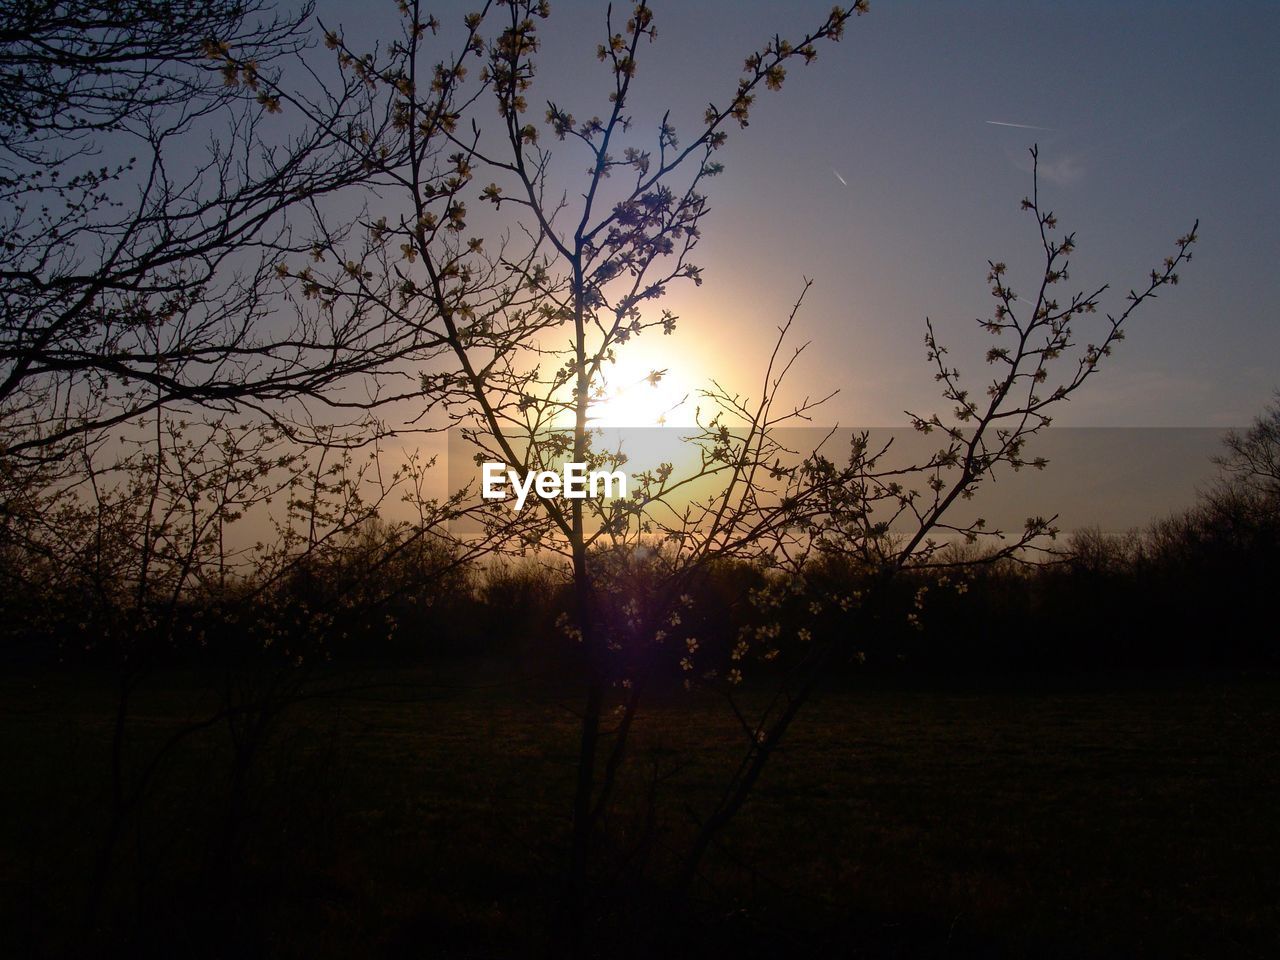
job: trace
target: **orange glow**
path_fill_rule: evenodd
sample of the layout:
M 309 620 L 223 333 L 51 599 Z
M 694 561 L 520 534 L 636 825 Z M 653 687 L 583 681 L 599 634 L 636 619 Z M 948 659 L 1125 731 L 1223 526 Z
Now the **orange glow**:
M 598 385 L 600 397 L 592 402 L 590 421 L 594 427 L 689 427 L 695 424 L 695 411 L 698 404 L 697 389 L 705 380 L 693 371 L 687 355 L 677 355 L 675 351 L 659 351 L 638 342 L 620 349 L 617 361 L 604 367 Z

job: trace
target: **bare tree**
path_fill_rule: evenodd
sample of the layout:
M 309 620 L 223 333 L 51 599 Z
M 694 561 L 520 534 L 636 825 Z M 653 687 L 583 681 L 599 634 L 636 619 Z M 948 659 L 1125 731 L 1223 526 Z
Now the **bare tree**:
M 435 535 L 458 505 L 422 496 L 421 479 L 428 465 L 414 460 L 388 472 L 378 454 L 358 456 L 342 443 L 298 446 L 270 425 L 243 424 L 228 416 L 194 424 L 157 411 L 122 436 L 113 461 L 86 443 L 81 450 L 78 476 L 28 492 L 20 510 L 10 511 L 0 529 L 0 606 L 9 643 L 34 641 L 64 664 L 87 664 L 114 675 L 116 681 L 97 843 L 78 935 L 93 942 L 132 829 L 142 850 L 146 810 L 167 763 L 186 745 L 214 731 L 225 730 L 230 744 L 225 823 L 209 841 L 209 870 L 224 872 L 232 867 L 240 839 L 250 773 L 285 714 L 303 700 L 349 694 L 358 684 L 317 680 L 316 670 L 352 629 L 386 637 L 399 627 L 390 604 L 406 583 L 417 586 L 448 579 L 488 548 L 482 541 L 460 547 Z M 155 741 L 136 717 L 136 704 L 166 666 L 179 662 L 200 664 L 215 693 L 197 701 Z M 379 517 L 393 497 L 407 500 L 416 514 L 411 520 L 380 524 Z M 221 791 L 213 764 L 206 789 Z M 241 528 L 258 526 L 257 541 Z
M 1254 498 L 1273 507 L 1280 502 L 1280 393 L 1277 393 L 1264 412 L 1255 418 L 1251 426 L 1244 431 L 1230 430 L 1224 440 L 1227 451 L 1214 459 L 1223 472 L 1225 490 Z
M 192 99 L 215 103 L 237 98 L 232 84 L 222 91 L 209 50 L 225 47 L 253 59 L 260 68 L 301 48 L 299 28 L 311 13 L 310 5 L 285 18 L 258 1 L 197 3 L 128 1 L 72 2 L 7 3 L 0 13 L 0 144 L 9 158 L 65 167 L 72 157 L 93 155 L 97 134 L 142 129 L 161 110 L 179 107 Z
M 351 72 L 334 80 L 316 74 L 305 56 L 311 7 L 284 16 L 258 0 L 218 0 L 201 4 L 107 0 L 96 2 L 5 4 L 0 14 L 0 233 L 0 407 L 4 416 L 3 450 L 6 458 L 59 459 L 75 446 L 66 442 L 178 402 L 228 410 L 250 407 L 274 417 L 286 430 L 300 411 L 283 404 L 291 398 L 310 398 L 351 415 L 339 383 L 367 398 L 379 393 L 386 364 L 414 353 L 417 337 L 403 327 L 390 337 L 378 317 L 290 315 L 276 268 L 282 254 L 309 250 L 293 233 L 330 196 L 373 183 L 380 163 L 404 148 L 389 115 L 378 114 L 365 81 Z
M 361 223 L 362 245 L 326 242 L 316 263 L 288 273 L 328 309 L 377 309 L 436 340 L 436 357 L 421 373 L 424 396 L 491 458 L 527 472 L 563 460 L 617 463 L 617 453 L 593 448 L 592 413 L 616 353 L 637 336 L 674 333 L 677 317 L 652 309 L 671 283 L 701 280 L 692 257 L 708 207 L 703 184 L 722 170 L 716 158 L 732 127 L 745 127 L 759 91 L 780 88 L 792 61 L 811 62 L 822 40 L 837 40 L 856 11 L 837 8 L 813 30 L 792 42 L 776 37 L 747 58 L 743 75 L 686 140 L 664 116 L 647 147 L 633 136 L 629 103 L 641 48 L 655 38 L 652 11 L 640 2 L 622 22 L 607 17 L 605 41 L 596 50 L 608 79 L 603 114 L 579 122 L 566 106 L 549 101 L 540 125 L 529 116 L 540 25 L 550 15 L 547 3 L 518 0 L 491 4 L 466 17 L 458 55 L 431 63 L 427 43 L 441 25 L 415 2 L 405 3 L 403 35 L 382 61 L 353 51 L 337 33 L 329 36 L 347 70 L 359 70 L 387 94 L 394 123 L 408 138 L 407 162 L 385 171 L 401 190 L 395 214 Z M 675 477 L 662 468 L 645 478 L 638 498 L 608 507 L 586 507 L 582 501 L 540 500 L 517 542 L 564 557 L 574 597 L 571 632 L 581 643 L 588 674 L 565 901 L 567 936 L 579 943 L 593 830 L 606 804 L 626 737 L 622 730 L 614 758 L 598 766 L 605 692 L 619 676 L 620 638 L 610 635 L 601 598 L 618 547 L 658 534 L 651 508 L 674 498 Z M 760 548 L 795 523 L 795 507 L 765 506 L 756 474 L 771 448 L 767 427 L 778 423 L 770 405 L 787 359 L 779 355 L 765 402 L 753 411 L 743 443 L 729 442 L 724 419 L 710 418 L 701 429 L 705 454 L 699 473 L 730 477 L 726 502 L 703 510 L 712 527 L 668 573 L 661 604 L 676 603 L 675 572 L 714 555 Z M 579 202 L 558 195 L 551 185 L 553 152 L 541 140 L 548 130 L 569 157 L 582 156 L 590 166 Z M 499 123 L 490 129 L 478 104 L 496 102 Z M 476 199 L 493 205 L 502 220 L 469 211 Z M 688 515 L 668 521 L 692 531 L 699 524 Z M 489 534 L 510 535 L 509 521 L 498 521 Z M 661 619 L 655 608 L 644 612 L 646 624 Z M 725 395 L 726 412 L 740 401 Z
M 427 44 L 442 26 L 413 2 L 405 2 L 403 36 L 381 60 L 352 51 L 338 32 L 328 36 L 346 69 L 358 69 L 391 100 L 388 111 L 409 139 L 405 164 L 385 169 L 401 193 L 393 214 L 359 223 L 361 243 L 324 242 L 314 264 L 287 273 L 327 309 L 377 309 L 434 339 L 435 353 L 420 377 L 425 401 L 461 429 L 484 458 L 527 473 L 567 460 L 612 468 L 628 456 L 603 442 L 592 421 L 616 359 L 636 337 L 674 334 L 679 319 L 659 305 L 670 284 L 702 279 L 692 259 L 709 206 L 704 190 L 732 127 L 746 127 L 756 96 L 782 86 L 789 65 L 814 60 L 820 41 L 837 40 L 863 5 L 835 10 L 814 29 L 791 42 L 777 36 L 746 58 L 742 77 L 686 137 L 663 115 L 647 139 L 638 137 L 629 104 L 642 51 L 655 37 L 653 13 L 644 1 L 617 22 L 611 10 L 597 55 L 606 68 L 601 113 L 581 121 L 564 102 L 549 99 L 540 124 L 530 110 L 545 3 L 505 0 L 468 15 L 457 55 L 431 63 Z M 1000 467 L 1045 466 L 1025 452 L 1027 441 L 1049 423 L 1049 410 L 1079 389 L 1118 342 L 1132 312 L 1171 282 L 1194 239 L 1194 230 L 1079 356 L 1060 384 L 1047 382 L 1076 343 L 1073 325 L 1098 307 L 1105 286 L 1060 300 L 1053 293 L 1065 278 L 1074 237 L 1054 238 L 1055 220 L 1034 193 L 1023 205 L 1035 216 L 1046 265 L 1025 314 L 995 261 L 988 276 L 998 306 L 983 327 L 1012 343 L 987 354 L 995 373 L 983 401 L 971 397 L 930 326 L 926 346 L 953 415 L 912 417 L 918 429 L 943 433 L 944 445 L 924 463 L 892 466 L 887 450 L 857 436 L 847 463 L 783 444 L 778 427 L 807 420 L 823 397 L 784 403 L 781 385 L 802 349 L 786 345 L 792 321 L 784 322 L 758 397 L 751 399 L 715 384 L 702 393 L 697 427 L 686 432 L 695 465 L 683 471 L 666 462 L 636 474 L 638 490 L 622 502 L 540 499 L 522 515 L 518 546 L 562 557 L 574 605 L 561 627 L 582 653 L 586 681 L 561 932 L 570 951 L 581 948 L 593 851 L 610 807 L 646 685 L 669 663 L 697 682 L 733 693 L 749 658 L 776 658 L 778 624 L 762 623 L 734 648 L 728 664 L 708 663 L 700 649 L 685 588 L 718 561 L 745 560 L 777 572 L 756 599 L 766 611 L 805 595 L 804 566 L 815 555 L 847 554 L 886 571 L 939 563 L 944 540 L 1005 537 L 977 520 L 955 521 L 953 508 Z M 750 721 L 736 704 L 748 750 L 720 803 L 703 818 L 683 867 L 690 879 L 711 842 L 741 808 L 777 745 L 831 659 L 849 654 L 835 631 L 801 657 L 764 716 Z M 1052 520 L 1034 519 L 990 555 L 1017 557 L 1052 533 Z M 581 190 L 560 192 L 560 159 L 588 165 Z M 491 518 L 490 537 L 510 537 L 510 514 Z M 905 538 L 890 534 L 892 522 L 906 517 L 915 527 Z M 497 101 L 498 125 L 492 129 L 479 104 Z M 496 219 L 470 207 L 477 200 L 508 216 Z M 838 599 L 804 597 L 815 608 Z M 714 493 L 695 493 L 710 478 Z
M 989 528 L 984 518 L 960 512 L 962 504 L 1001 470 L 1046 469 L 1049 461 L 1028 449 L 1035 437 L 1051 424 L 1053 411 L 1077 392 L 1124 338 L 1132 315 L 1163 288 L 1178 283 L 1178 269 L 1191 258 L 1198 221 L 1142 285 L 1127 291 L 1120 308 L 1103 314 L 1099 340 L 1081 345 L 1076 331 L 1087 317 L 1101 311 L 1107 283 L 1064 295 L 1056 292 L 1069 275 L 1069 259 L 1076 246 L 1073 232 L 1059 236 L 1056 215 L 1042 204 L 1038 180 L 1038 148 L 1032 147 L 1033 191 L 1020 205 L 1035 218 L 1044 267 L 1033 281 L 1034 297 L 1022 302 L 1008 280 L 1006 264 L 990 260 L 987 278 L 995 305 L 991 315 L 976 322 L 998 341 L 984 356 L 993 373 L 980 397 L 967 388 L 930 322 L 926 321 L 925 349 L 944 400 L 953 405 L 948 413 L 908 414 L 918 432 L 942 434 L 943 443 L 928 459 L 912 463 L 893 463 L 890 443 L 874 448 L 867 434 L 854 435 L 849 463 L 839 473 L 839 482 L 817 491 L 827 504 L 812 529 L 809 544 L 818 556 L 853 560 L 873 579 L 906 571 L 932 573 L 932 582 L 919 580 L 908 622 L 918 626 L 930 589 L 964 591 L 963 567 L 1005 561 L 1024 563 L 1045 552 L 1057 533 L 1053 517 L 1028 517 L 1022 530 L 1009 532 Z M 776 657 L 781 610 L 789 603 L 795 612 L 786 620 L 803 633 L 806 647 L 763 710 L 750 717 L 735 703 L 732 708 L 742 723 L 745 746 L 742 760 L 713 810 L 703 819 L 683 868 L 684 882 L 691 881 L 712 842 L 739 811 L 790 726 L 833 664 L 862 657 L 855 631 L 845 625 L 864 597 L 805 583 L 807 570 L 798 578 L 765 590 L 755 599 L 764 625 L 744 632 L 734 656 L 739 660 L 754 652 Z M 955 555 L 955 544 L 984 546 L 978 558 Z
M 411 400 L 413 429 L 454 424 L 483 456 L 525 473 L 568 461 L 620 467 L 628 453 L 600 436 L 593 421 L 618 358 L 636 338 L 674 335 L 681 320 L 660 304 L 672 284 L 702 281 L 693 257 L 710 207 L 706 191 L 732 130 L 746 128 L 757 96 L 783 86 L 789 67 L 814 61 L 822 41 L 837 41 L 865 3 L 837 9 L 791 41 L 776 35 L 746 57 L 743 70 L 686 134 L 666 114 L 641 129 L 630 110 L 639 61 L 656 35 L 652 9 L 642 0 L 623 18 L 606 14 L 600 102 L 583 107 L 555 100 L 531 112 L 545 1 L 493 0 L 463 19 L 459 40 L 443 57 L 434 51 L 442 24 L 415 0 L 403 0 L 401 37 L 372 55 L 352 48 L 339 29 L 323 34 L 342 71 L 336 93 L 308 97 L 216 35 L 200 46 L 227 87 L 204 88 L 217 110 L 162 101 L 156 111 L 178 110 L 177 121 L 144 124 L 141 201 L 124 217 L 105 216 L 105 186 L 133 174 L 127 164 L 71 188 L 79 210 L 67 225 L 20 204 L 14 222 L 27 237 L 7 253 L 5 378 L 0 398 L 13 413 L 9 453 L 40 455 L 72 438 L 182 402 L 256 409 L 282 420 L 272 403 L 303 396 L 360 416 Z M 929 325 L 927 355 L 951 412 L 912 415 L 916 428 L 944 439 L 925 462 L 894 465 L 890 450 L 856 434 L 847 457 L 788 447 L 778 428 L 809 421 L 825 395 L 788 402 L 783 384 L 804 348 L 789 340 L 805 292 L 782 322 L 756 397 L 713 383 L 701 393 L 696 426 L 683 433 L 692 466 L 664 462 L 638 473 L 631 497 L 609 501 L 538 499 L 517 517 L 500 505 L 475 510 L 486 522 L 483 547 L 557 557 L 573 605 L 560 627 L 580 653 L 584 692 L 557 948 L 581 954 L 602 841 L 646 691 L 671 673 L 723 694 L 743 730 L 743 758 L 711 809 L 700 811 L 689 847 L 675 855 L 682 882 L 693 883 L 707 850 L 742 808 L 791 725 L 833 662 L 856 655 L 840 619 L 861 601 L 827 593 L 810 576 L 815 559 L 841 557 L 880 575 L 947 565 L 946 541 L 996 539 L 991 558 L 1021 556 L 1053 533 L 1052 519 L 1034 518 L 1008 537 L 955 510 L 998 470 L 1045 466 L 1026 446 L 1121 340 L 1130 314 L 1176 278 L 1195 230 L 1106 323 L 1097 342 L 1078 348 L 1074 327 L 1100 306 L 1105 286 L 1058 299 L 1073 244 L 1035 193 L 1023 203 L 1036 219 L 1045 266 L 1024 312 L 998 261 L 989 265 L 994 313 L 981 324 L 999 340 L 985 358 L 994 371 L 983 399 L 972 395 Z M 763 572 L 750 600 L 757 613 L 722 658 L 701 643 L 691 587 L 717 563 L 748 562 Z M 161 148 L 226 108 L 234 115 L 235 147 L 217 149 L 199 178 L 172 178 Z M 776 694 L 753 716 L 736 694 L 750 666 L 784 665 Z M 304 117 L 307 129 L 273 152 L 261 122 L 278 110 Z M 294 323 L 278 336 L 264 319 L 270 280 L 286 288 Z M 324 204 L 324 196 L 363 185 L 379 191 L 355 217 Z M 317 504 L 348 495 L 316 465 L 310 476 Z M 290 500 L 324 530 L 349 528 L 345 507 L 333 518 Z M 31 171 L 11 189 L 23 199 L 44 188 Z M 581 189 L 560 188 L 562 174 L 586 164 Z M 321 545 L 309 526 L 301 553 L 312 556 Z M 79 260 L 99 246 L 109 254 L 82 270 Z M 780 657 L 784 639 L 801 644 L 798 656 Z M 284 216 L 296 209 L 310 214 L 304 227 Z M 800 624 L 796 638 L 780 637 L 785 624 Z

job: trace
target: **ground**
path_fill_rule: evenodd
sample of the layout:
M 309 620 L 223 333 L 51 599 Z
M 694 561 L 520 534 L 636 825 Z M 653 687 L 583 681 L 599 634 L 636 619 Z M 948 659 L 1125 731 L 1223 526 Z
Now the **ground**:
M 689 908 L 673 911 L 659 884 L 627 884 L 597 907 L 602 955 L 769 956 L 790 943 L 822 956 L 1274 956 L 1280 948 L 1280 680 L 1240 676 L 1198 680 L 1030 683 L 848 683 L 826 692 L 798 724 L 747 808 L 712 855 Z M 501 674 L 452 669 L 328 675 L 360 691 L 297 705 L 282 721 L 228 834 L 226 732 L 217 726 L 185 743 L 157 775 L 157 785 L 122 850 L 96 936 L 126 953 L 298 956 L 523 956 L 531 954 L 554 903 L 576 749 L 574 716 L 557 696 Z M 0 900 L 6 943 L 29 955 L 58 950 L 71 936 L 104 820 L 112 687 L 93 674 L 12 676 L 0 685 L 5 718 L 0 737 L 11 776 L 4 778 Z M 675 696 L 661 700 L 643 720 L 611 835 L 620 857 L 645 826 L 653 783 L 659 797 L 647 863 L 661 865 L 735 762 L 741 734 L 717 700 Z M 175 673 L 151 679 L 136 707 L 135 761 L 204 703 L 204 685 Z M 211 871 L 230 835 L 241 838 L 233 871 Z

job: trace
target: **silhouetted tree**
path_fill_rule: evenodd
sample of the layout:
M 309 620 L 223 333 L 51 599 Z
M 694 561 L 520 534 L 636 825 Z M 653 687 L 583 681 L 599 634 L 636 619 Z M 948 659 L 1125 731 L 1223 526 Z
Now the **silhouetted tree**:
M 674 335 L 680 319 L 659 305 L 671 284 L 702 281 L 694 256 L 710 206 L 705 192 L 733 128 L 746 128 L 757 96 L 781 88 L 792 65 L 811 62 L 867 5 L 837 8 L 794 41 L 775 36 L 746 57 L 742 74 L 685 134 L 664 113 L 642 138 L 630 109 L 639 60 L 656 35 L 652 10 L 643 0 L 622 20 L 606 14 L 599 113 L 580 120 L 558 100 L 530 115 L 546 0 L 493 0 L 465 17 L 453 50 L 435 53 L 442 24 L 415 0 L 402 0 L 402 35 L 373 54 L 351 48 L 340 29 L 324 31 L 342 77 L 333 89 L 298 93 L 275 65 L 296 46 L 301 19 L 248 26 L 257 9 L 227 5 L 223 18 L 175 17 L 188 34 L 179 54 L 152 26 L 164 7 L 125 6 L 138 17 L 121 36 L 91 42 L 122 49 L 118 77 L 47 71 L 28 126 L 7 136 L 12 242 L 0 261 L 5 294 L 0 343 L 6 461 L 28 457 L 55 471 L 103 429 L 155 415 L 155 454 L 132 463 L 133 482 L 120 493 L 132 585 L 193 581 L 211 551 L 203 511 L 234 508 L 248 493 L 204 505 L 207 491 L 268 482 L 253 475 L 206 478 L 199 455 L 166 434 L 166 410 L 186 404 L 267 415 L 283 434 L 321 440 L 297 466 L 264 461 L 262 477 L 294 470 L 277 547 L 257 559 L 257 638 L 296 653 L 293 641 L 334 627 L 333 615 L 312 602 L 338 581 L 341 595 L 383 595 L 375 577 L 460 507 L 461 493 L 375 545 L 377 557 L 352 569 L 329 550 L 362 554 L 374 509 L 360 497 L 359 467 L 343 447 L 388 429 L 373 420 L 397 401 L 413 401 L 408 430 L 455 424 L 483 456 L 527 473 L 568 461 L 619 467 L 627 451 L 606 446 L 592 424 L 616 359 L 636 337 Z M 712 383 L 701 394 L 697 425 L 685 433 L 693 467 L 664 463 L 636 475 L 631 497 L 610 501 L 536 499 L 517 517 L 502 503 L 473 509 L 486 526 L 474 549 L 560 558 L 558 587 L 572 598 L 559 630 L 578 653 L 584 689 L 557 951 L 580 955 L 636 718 L 647 692 L 672 676 L 722 694 L 741 726 L 741 760 L 672 859 L 681 884 L 694 882 L 706 851 L 743 807 L 793 722 L 832 667 L 862 654 L 854 629 L 870 599 L 822 570 L 855 569 L 870 587 L 905 595 L 912 628 L 930 590 L 960 590 L 947 542 L 994 543 L 985 559 L 1021 558 L 1055 533 L 1052 518 L 1035 517 L 1008 535 L 956 510 L 999 470 L 1046 466 L 1027 449 L 1055 406 L 1080 389 L 1123 337 L 1127 320 L 1189 260 L 1195 229 L 1106 322 L 1096 343 L 1079 346 L 1075 328 L 1102 305 L 1105 286 L 1058 298 L 1075 238 L 1059 235 L 1034 183 L 1024 207 L 1034 217 L 1044 260 L 1029 301 L 1018 301 L 1000 261 L 988 265 L 994 312 L 979 323 L 995 337 L 985 395 L 972 393 L 929 324 L 924 343 L 949 412 L 912 415 L 915 428 L 943 439 L 922 463 L 894 464 L 891 449 L 855 435 L 847 457 L 785 447 L 777 428 L 808 419 L 825 398 L 786 402 L 783 384 L 801 352 L 787 341 L 809 282 L 779 332 L 755 398 Z M 84 137 L 121 137 L 145 157 L 63 179 L 60 160 L 40 162 L 77 121 Z M 733 571 L 750 607 L 731 631 L 698 605 L 715 571 Z M 195 171 L 173 173 L 173 145 L 215 127 L 230 134 Z M 364 436 L 334 432 L 280 403 L 305 398 L 370 423 Z M 778 683 L 753 713 L 736 692 L 753 669 Z M 37 516 L 30 489 L 14 471 L 9 515 Z M 356 215 L 324 201 L 341 190 L 376 186 Z M 155 86 L 137 72 L 146 42 L 157 43 Z M 303 125 L 280 143 L 268 119 L 280 111 Z M 562 188 L 562 162 L 587 166 L 580 190 Z M 255 744 L 254 724 L 229 723 L 236 738 Z M 83 120 L 53 110 L 61 88 Z M 126 184 L 140 191 L 123 209 L 110 205 Z M 49 191 L 67 204 L 66 213 L 39 208 Z M 631 849 L 616 859 L 624 868 L 648 851 Z M 6 45 L 29 56 L 16 31 Z M 267 315 L 287 304 L 287 325 Z
M 1239 495 L 1256 498 L 1273 510 L 1280 508 L 1280 391 L 1270 403 L 1245 431 L 1230 430 L 1224 441 L 1227 452 L 1214 459 L 1223 473 L 1223 493 L 1233 492 Z
M 791 42 L 777 36 L 746 58 L 742 76 L 686 136 L 665 115 L 639 139 L 630 100 L 642 51 L 655 37 L 653 12 L 641 1 L 621 23 L 610 12 L 597 54 L 604 67 L 602 112 L 581 120 L 561 101 L 549 100 L 539 123 L 530 108 L 546 2 L 503 0 L 467 16 L 454 54 L 431 61 L 429 49 L 442 24 L 406 0 L 401 38 L 377 57 L 351 49 L 338 31 L 327 35 L 342 64 L 382 92 L 393 127 L 409 139 L 404 163 L 391 149 L 381 171 L 399 190 L 386 215 L 335 226 L 319 239 L 313 263 L 280 268 L 302 293 L 330 312 L 380 311 L 433 342 L 431 361 L 421 370 L 422 401 L 459 426 L 484 458 L 526 473 L 568 461 L 615 467 L 626 452 L 603 447 L 592 421 L 614 361 L 636 337 L 674 334 L 679 319 L 659 306 L 671 284 L 702 279 L 694 254 L 709 207 L 704 190 L 733 127 L 745 127 L 758 94 L 781 87 L 791 63 L 812 61 L 822 40 L 837 40 L 863 4 L 833 10 L 815 29 Z M 762 717 L 740 716 L 748 753 L 682 859 L 684 876 L 692 878 L 706 849 L 746 800 L 783 735 L 832 661 L 853 654 L 840 618 L 859 604 L 854 596 L 813 596 L 804 580 L 805 558 L 818 554 L 846 557 L 887 572 L 937 563 L 946 538 L 1004 538 L 992 556 L 1016 556 L 1053 532 L 1051 519 L 1035 518 L 1009 537 L 953 515 L 955 506 L 1000 468 L 1043 467 L 1025 446 L 1049 421 L 1049 411 L 1081 387 L 1111 352 L 1132 312 L 1171 282 L 1194 241 L 1194 230 L 1105 325 L 1100 341 L 1077 349 L 1076 322 L 1099 307 L 1106 286 L 1057 299 L 1074 243 L 1034 194 L 1023 203 L 1035 218 L 1046 265 L 1024 313 L 998 261 L 988 274 L 997 306 L 983 328 L 1007 341 L 986 356 L 995 371 L 984 399 L 970 394 L 930 326 L 925 344 L 952 414 L 914 416 L 917 429 L 942 433 L 944 445 L 924 463 L 896 465 L 863 434 L 842 464 L 814 451 L 786 451 L 776 428 L 806 419 L 822 399 L 784 403 L 781 388 L 800 351 L 785 346 L 795 313 L 784 322 L 756 399 L 712 385 L 702 393 L 698 423 L 685 438 L 696 465 L 683 472 L 669 462 L 636 474 L 637 490 L 625 501 L 536 500 L 516 519 L 504 508 L 490 513 L 489 539 L 561 557 L 574 602 L 561 630 L 580 651 L 586 680 L 565 893 L 564 950 L 581 950 L 592 868 L 644 692 L 668 670 L 731 695 L 749 665 L 778 657 L 781 608 L 812 610 L 807 646 Z M 707 645 L 689 587 L 714 564 L 757 563 L 765 574 L 752 595 L 759 617 L 722 650 Z M 588 165 L 580 190 L 561 188 L 560 157 Z M 889 535 L 895 518 L 912 521 L 908 536 Z M 1076 350 L 1072 367 L 1052 383 L 1059 361 Z M 687 492 L 710 478 L 716 491 L 707 497 Z M 507 218 L 472 209 L 477 199 Z
M 7 460 L 60 459 L 75 447 L 67 442 L 174 403 L 267 411 L 292 432 L 305 432 L 306 418 L 282 403 L 292 398 L 318 398 L 342 410 L 330 388 L 412 352 L 416 342 L 401 329 L 394 340 L 381 335 L 376 318 L 292 317 L 280 301 L 276 265 L 282 253 L 306 250 L 292 232 L 327 197 L 371 182 L 373 150 L 394 150 L 390 117 L 372 112 L 366 84 L 356 76 L 320 81 L 301 58 L 312 7 L 285 14 L 262 0 L 194 2 L 103 0 L 96 2 L 5 3 L 0 13 L 0 404 L 4 419 L 0 451 Z

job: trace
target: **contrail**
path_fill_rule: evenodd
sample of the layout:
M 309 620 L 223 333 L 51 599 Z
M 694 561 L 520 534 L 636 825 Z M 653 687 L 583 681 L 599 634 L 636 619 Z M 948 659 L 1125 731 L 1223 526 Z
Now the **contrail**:
M 845 178 L 833 167 L 832 171 L 835 176 L 843 186 L 847 187 L 848 184 Z
M 984 122 L 991 125 L 1023 129 L 1046 131 L 1052 132 L 1053 128 L 1018 123 L 995 121 L 988 120 Z

